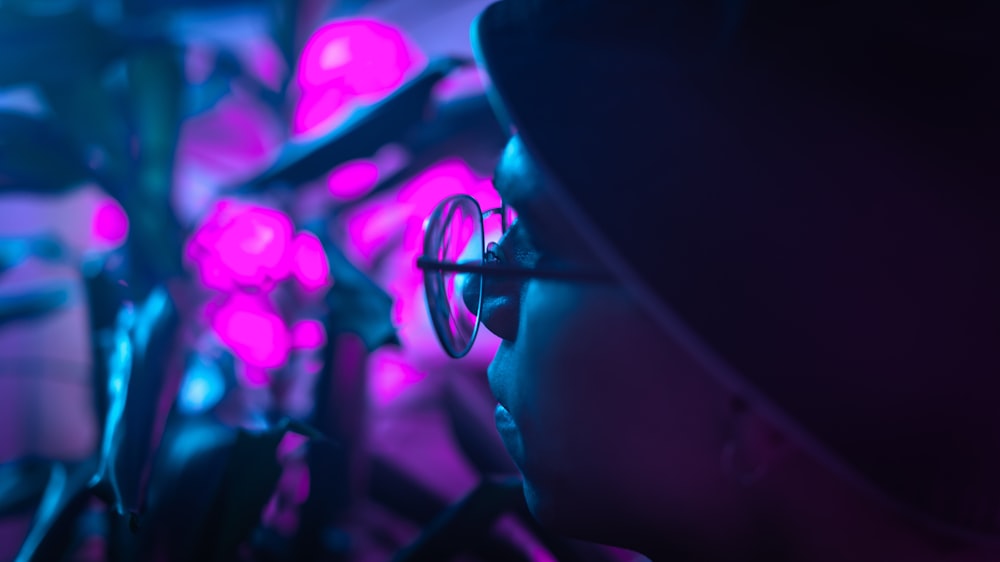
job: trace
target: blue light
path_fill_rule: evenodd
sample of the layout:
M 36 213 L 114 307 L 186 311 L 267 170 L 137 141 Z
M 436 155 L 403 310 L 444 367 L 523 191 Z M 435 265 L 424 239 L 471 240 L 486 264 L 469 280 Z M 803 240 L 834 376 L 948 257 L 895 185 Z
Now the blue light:
M 195 414 L 203 412 L 212 408 L 221 400 L 225 392 L 225 380 L 223 374 L 217 366 L 202 359 L 195 359 L 191 364 L 182 383 L 178 396 L 178 407 L 181 412 L 187 414 Z

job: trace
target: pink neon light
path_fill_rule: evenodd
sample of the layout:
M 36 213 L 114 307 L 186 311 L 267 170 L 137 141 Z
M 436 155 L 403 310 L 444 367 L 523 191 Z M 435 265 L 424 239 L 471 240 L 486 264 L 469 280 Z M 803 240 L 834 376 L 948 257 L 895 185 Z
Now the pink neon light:
M 292 244 L 291 252 L 292 272 L 300 284 L 308 291 L 315 291 L 327 287 L 330 277 L 329 262 L 321 242 L 315 235 L 309 232 L 301 232 L 295 238 Z
M 315 32 L 303 49 L 296 80 L 302 92 L 294 121 L 295 133 L 303 133 L 320 126 L 331 127 L 343 119 L 346 108 L 355 102 L 372 103 L 387 95 L 404 83 L 413 70 L 426 63 L 423 56 L 399 29 L 373 19 L 349 19 L 328 23 Z
M 284 364 L 288 357 L 291 343 L 288 331 L 283 321 L 277 314 L 272 303 L 266 295 L 253 295 L 237 292 L 229 295 L 221 304 L 214 304 L 207 309 L 212 329 L 226 347 L 245 363 L 246 368 L 245 377 L 250 384 L 264 384 L 268 376 L 260 370 L 276 368 Z
M 291 265 L 288 256 L 292 241 L 293 226 L 289 218 L 281 212 L 263 207 L 229 201 L 219 201 L 188 242 L 186 253 L 188 258 L 196 264 L 203 283 L 210 288 L 225 290 L 249 286 L 267 288 L 291 274 Z
M 387 93 L 401 85 L 407 73 L 416 62 L 409 43 L 399 29 L 372 19 L 357 19 L 331 22 L 317 30 L 307 43 L 303 51 L 298 79 L 303 88 L 334 85 L 347 94 L 364 95 Z
M 377 183 L 379 175 L 378 166 L 373 162 L 365 160 L 358 160 L 343 164 L 334 170 L 328 178 L 328 185 L 330 193 L 334 196 L 341 199 L 354 199 L 362 196 L 369 192 Z
M 322 323 L 316 320 L 303 320 L 296 323 L 292 329 L 291 344 L 293 349 L 315 349 L 320 347 L 326 343 L 326 333 L 325 328 Z
M 117 201 L 111 198 L 107 198 L 98 205 L 93 218 L 92 231 L 94 242 L 102 248 L 117 247 L 121 245 L 127 237 L 129 230 L 129 223 L 127 215 Z

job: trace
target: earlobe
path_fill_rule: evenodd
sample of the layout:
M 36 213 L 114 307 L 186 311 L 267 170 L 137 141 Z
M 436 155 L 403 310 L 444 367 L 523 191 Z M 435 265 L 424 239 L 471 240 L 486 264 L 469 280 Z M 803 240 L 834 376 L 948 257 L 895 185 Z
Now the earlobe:
M 751 486 L 765 478 L 786 453 L 789 445 L 784 435 L 768 421 L 761 417 L 746 401 L 739 397 L 734 397 L 730 402 L 730 410 L 731 420 L 729 433 L 723 443 L 720 459 L 723 473 L 735 482 L 743 486 Z

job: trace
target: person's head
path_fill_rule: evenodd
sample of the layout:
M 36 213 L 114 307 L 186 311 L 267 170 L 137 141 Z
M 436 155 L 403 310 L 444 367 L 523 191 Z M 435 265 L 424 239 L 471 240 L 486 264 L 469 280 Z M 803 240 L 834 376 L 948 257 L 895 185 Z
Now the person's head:
M 997 167 L 990 153 L 998 140 L 996 52 L 986 1 L 936 7 L 899 2 L 816 4 L 776 0 L 736 2 L 558 2 L 505 0 L 485 10 L 474 30 L 479 58 L 490 75 L 500 116 L 516 132 L 498 164 L 495 187 L 519 217 L 486 261 L 480 302 L 478 281 L 466 284 L 466 299 L 485 327 L 503 339 L 488 376 L 499 403 L 498 426 L 524 477 L 529 507 L 542 522 L 573 536 L 653 552 L 682 552 L 694 559 L 779 559 L 825 551 L 830 559 L 916 559 L 1000 541 L 1000 419 L 994 406 L 1000 381 L 996 342 L 1000 340 Z

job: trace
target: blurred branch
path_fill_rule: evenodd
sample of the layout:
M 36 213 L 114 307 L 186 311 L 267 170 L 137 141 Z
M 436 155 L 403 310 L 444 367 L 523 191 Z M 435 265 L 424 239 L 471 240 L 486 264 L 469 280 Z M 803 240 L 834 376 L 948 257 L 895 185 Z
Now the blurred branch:
M 143 298 L 155 283 L 183 274 L 181 227 L 173 211 L 171 196 L 174 161 L 180 126 L 183 80 L 178 54 L 172 45 L 164 43 L 135 53 L 128 60 L 129 86 L 133 123 L 138 147 L 138 164 L 133 184 L 123 202 L 130 219 L 131 229 L 129 247 L 133 277 L 132 282 L 138 298 Z
M 50 472 L 48 483 L 32 522 L 30 530 L 16 558 L 16 562 L 29 562 L 35 560 L 61 560 L 72 543 L 75 520 L 84 509 L 89 498 L 88 481 L 95 468 L 95 459 L 89 459 L 80 464 L 54 463 Z
M 353 333 L 359 336 L 369 352 L 387 344 L 398 344 L 399 341 L 391 317 L 393 303 L 391 297 L 379 286 L 350 262 L 340 249 L 332 245 L 326 245 L 331 273 L 335 280 L 334 285 L 326 295 L 326 302 L 329 310 L 328 318 L 337 325 L 327 326 L 329 333 Z
M 37 288 L 21 294 L 0 296 L 0 327 L 10 323 L 15 322 L 35 319 L 49 314 L 66 306 L 70 303 L 70 293 L 67 287 L 58 285 L 47 287 Z

